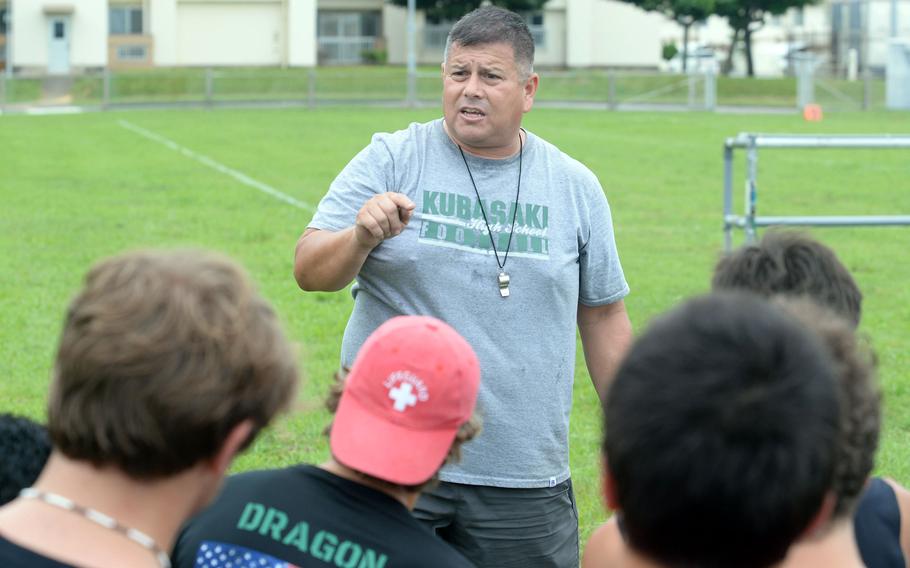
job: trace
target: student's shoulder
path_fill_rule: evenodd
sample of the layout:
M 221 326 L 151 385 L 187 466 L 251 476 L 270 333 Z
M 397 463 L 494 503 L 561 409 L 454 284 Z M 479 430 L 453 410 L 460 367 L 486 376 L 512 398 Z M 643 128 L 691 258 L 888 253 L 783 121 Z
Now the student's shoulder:
M 238 502 L 249 500 L 268 499 L 277 495 L 282 495 L 292 487 L 297 493 L 315 484 L 312 465 L 296 465 L 289 467 L 276 469 L 256 470 L 238 473 L 228 476 L 223 487 L 213 502 L 197 516 L 204 518 L 213 515 L 217 515 L 226 507 L 234 507 Z
M 898 515 L 899 535 L 902 551 L 905 558 L 910 558 L 910 492 L 907 488 L 890 478 L 881 478 L 880 483 L 892 491 L 889 497 L 894 499 L 898 510 Z
M 0 534 L 0 564 L 5 568 L 76 568 L 72 565 L 63 563 L 23 547 L 13 542 L 6 539 Z
M 227 477 L 225 487 L 225 489 L 229 489 L 262 485 L 267 485 L 298 476 L 305 466 L 294 466 L 290 467 L 275 469 L 254 470 L 233 474 Z
M 615 517 L 613 517 L 595 530 L 591 535 L 585 547 L 582 562 L 582 568 L 593 568 L 616 565 L 623 555 L 626 546 Z

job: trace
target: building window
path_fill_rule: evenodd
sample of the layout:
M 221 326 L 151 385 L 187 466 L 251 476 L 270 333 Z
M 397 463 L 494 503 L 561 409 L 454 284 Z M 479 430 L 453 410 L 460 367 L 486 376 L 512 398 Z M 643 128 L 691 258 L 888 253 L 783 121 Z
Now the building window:
M 379 36 L 381 27 L 381 12 L 377 11 L 352 12 L 334 11 L 320 11 L 318 15 L 318 25 L 319 37 L 369 37 L 374 38 Z
M 0 35 L 6 35 L 8 28 L 8 21 L 9 13 L 7 8 L 0 8 Z
M 544 47 L 546 38 L 544 24 L 544 13 L 539 11 L 537 12 L 524 13 L 524 17 L 533 38 L 534 42 L 536 48 Z
M 376 48 L 377 42 L 381 35 L 381 11 L 319 11 L 317 28 L 320 59 L 327 63 L 355 64 L 364 62 L 363 53 Z
M 141 35 L 143 32 L 143 19 L 142 8 L 139 6 L 120 6 L 116 7 L 111 7 L 109 11 L 109 25 L 110 35 Z
M 795 15 L 795 26 L 804 26 L 805 20 L 805 16 L 803 7 L 797 7 Z
M 145 61 L 147 58 L 147 47 L 142 45 L 123 45 L 117 47 L 116 54 L 117 61 Z

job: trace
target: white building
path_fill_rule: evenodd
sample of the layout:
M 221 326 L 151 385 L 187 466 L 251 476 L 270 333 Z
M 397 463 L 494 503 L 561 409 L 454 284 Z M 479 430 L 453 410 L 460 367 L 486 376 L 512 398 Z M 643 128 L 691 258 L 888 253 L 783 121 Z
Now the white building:
M 61 74 L 104 67 L 119 68 L 134 66 L 276 66 L 313 66 L 316 62 L 315 0 L 0 0 L 0 15 L 5 23 L 0 30 L 0 60 L 20 70 Z
M 535 41 L 535 64 L 542 67 L 601 67 L 656 68 L 660 61 L 660 30 L 666 18 L 645 12 L 631 5 L 613 0 L 550 0 L 540 12 L 524 14 Z M 440 64 L 442 57 L 446 36 L 453 22 L 428 22 L 422 13 L 417 16 L 417 41 L 418 61 L 422 64 Z M 383 10 L 389 63 L 404 64 L 406 60 L 406 9 L 386 4 Z M 347 6 L 352 0 L 321 0 L 319 4 L 320 22 L 323 15 L 323 5 Z M 374 3 L 382 5 L 381 0 Z
M 141 66 L 309 66 L 320 64 L 353 64 L 377 60 L 401 65 L 406 62 L 406 9 L 380 0 L 0 0 L 0 66 L 10 63 L 20 71 L 42 73 L 69 73 L 90 69 Z M 536 64 L 540 67 L 596 67 L 660 69 L 662 44 L 671 41 L 681 46 L 681 27 L 661 16 L 615 0 L 550 0 L 541 11 L 524 14 L 537 44 Z M 860 60 L 879 67 L 884 64 L 890 0 L 825 0 L 822 4 L 771 18 L 754 37 L 754 57 L 757 74 L 780 75 L 788 52 L 804 48 L 826 57 L 835 69 L 844 69 L 850 48 L 859 50 Z M 418 12 L 417 37 L 418 60 L 422 64 L 440 63 L 445 39 L 452 22 L 432 22 Z M 724 20 L 714 17 L 692 29 L 690 43 L 713 47 L 719 52 L 729 45 L 731 31 Z M 899 0 L 901 33 L 910 37 L 910 0 Z
M 826 70 L 845 75 L 850 64 L 850 50 L 855 50 L 858 65 L 867 64 L 872 71 L 881 72 L 885 67 L 888 43 L 890 38 L 891 0 L 825 0 L 819 4 L 801 9 L 791 9 L 786 14 L 768 17 L 762 28 L 753 36 L 753 56 L 756 74 L 766 76 L 780 75 L 788 64 L 788 54 L 799 51 L 809 51 Z M 690 47 L 706 46 L 724 53 L 729 45 L 732 32 L 725 19 L 712 16 L 704 23 L 695 25 L 690 32 Z M 910 38 L 910 0 L 897 0 L 898 37 Z M 673 42 L 682 49 L 682 29 L 668 20 L 661 30 L 661 42 Z M 745 62 L 739 52 L 735 58 L 737 73 L 745 73 Z

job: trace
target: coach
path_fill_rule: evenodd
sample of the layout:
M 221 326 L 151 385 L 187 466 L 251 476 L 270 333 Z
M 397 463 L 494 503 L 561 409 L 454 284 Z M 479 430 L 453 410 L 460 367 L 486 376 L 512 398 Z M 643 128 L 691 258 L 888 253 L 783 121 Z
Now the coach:
M 531 110 L 540 79 L 533 71 L 534 42 L 522 17 L 500 8 L 483 7 L 462 18 L 449 33 L 442 70 L 444 117 L 390 134 L 379 134 L 338 174 L 296 247 L 294 272 L 303 290 L 340 290 L 353 280 L 354 307 L 343 337 L 342 364 L 350 364 L 368 335 L 388 318 L 403 314 L 431 315 L 443 319 L 469 340 L 480 358 L 482 377 L 478 407 L 484 419 L 484 434 L 465 446 L 462 462 L 442 469 L 440 487 L 422 497 L 413 513 L 479 566 L 578 566 L 578 517 L 570 482 L 568 436 L 574 372 L 576 321 L 594 386 L 601 397 L 632 335 L 623 299 L 629 292 L 615 247 L 610 210 L 599 181 L 587 168 L 521 126 L 523 114 Z

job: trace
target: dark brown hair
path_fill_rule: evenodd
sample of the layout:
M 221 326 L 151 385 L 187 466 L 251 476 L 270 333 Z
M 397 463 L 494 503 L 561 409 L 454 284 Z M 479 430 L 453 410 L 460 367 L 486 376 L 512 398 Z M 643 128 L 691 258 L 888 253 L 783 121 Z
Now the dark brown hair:
M 606 400 L 604 451 L 631 548 L 665 565 L 710 568 L 762 568 L 782 562 L 791 544 L 805 532 L 831 489 L 837 463 L 841 420 L 836 372 L 828 353 L 818 336 L 778 307 L 753 294 L 724 292 L 692 299 L 654 321 L 629 350 L 617 373 Z
M 862 295 L 850 273 L 831 249 L 805 233 L 788 230 L 769 230 L 758 243 L 745 245 L 721 258 L 715 269 L 712 284 L 713 290 L 728 290 L 735 289 L 748 290 L 766 297 L 779 295 L 807 297 L 829 308 L 856 327 L 860 323 Z
M 501 43 L 505 43 L 512 47 L 517 69 L 522 80 L 527 80 L 533 70 L 535 48 L 532 34 L 521 16 L 509 10 L 495 6 L 481 6 L 459 19 L 448 34 L 444 54 L 444 64 L 448 59 L 448 55 L 452 45 L 456 44 L 462 47 L 473 47 Z
M 256 427 L 252 437 L 294 398 L 298 376 L 294 354 L 270 305 L 257 293 L 242 268 L 228 258 L 203 251 L 134 251 L 101 261 L 86 276 L 84 288 L 70 304 L 60 340 L 48 408 L 50 437 L 55 447 L 72 459 L 89 461 L 97 466 L 115 466 L 135 479 L 154 479 L 174 475 L 215 454 L 233 427 L 250 418 Z
M 50 454 L 51 447 L 47 432 L 44 426 L 25 417 L 2 413 L 0 417 L 0 465 L 0 507 L 18 497 L 20 490 L 30 486 L 36 481 L 44 467 Z
M 809 300 L 799 300 L 777 297 L 776 302 L 805 326 L 817 334 L 829 351 L 835 370 L 841 405 L 841 429 L 832 487 L 837 500 L 833 514 L 840 518 L 852 515 L 874 466 L 874 459 L 879 441 L 881 418 L 881 395 L 876 378 L 874 353 L 869 345 L 856 336 L 849 323 L 829 310 Z

